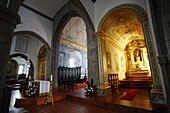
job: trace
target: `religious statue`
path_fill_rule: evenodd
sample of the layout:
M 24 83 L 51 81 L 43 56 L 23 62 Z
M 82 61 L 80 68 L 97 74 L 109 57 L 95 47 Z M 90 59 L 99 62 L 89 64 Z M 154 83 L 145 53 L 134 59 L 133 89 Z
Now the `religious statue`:
M 111 68 L 111 54 L 108 52 L 106 53 L 107 57 L 107 65 L 110 70 Z
M 136 63 L 137 62 L 141 61 L 140 52 L 139 50 L 135 50 L 134 55 Z
M 140 63 L 141 59 L 141 55 L 139 50 L 137 48 L 134 52 L 134 58 L 136 63 L 135 67 L 138 69 L 141 68 L 141 61 Z

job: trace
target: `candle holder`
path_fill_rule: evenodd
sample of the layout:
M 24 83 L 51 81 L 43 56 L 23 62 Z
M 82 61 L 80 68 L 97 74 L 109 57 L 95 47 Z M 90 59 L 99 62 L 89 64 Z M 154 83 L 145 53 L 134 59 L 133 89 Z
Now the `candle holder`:
M 47 97 L 47 99 L 45 103 L 45 104 L 49 103 L 54 104 L 53 96 L 52 87 L 52 83 L 54 82 L 50 81 L 50 91 Z

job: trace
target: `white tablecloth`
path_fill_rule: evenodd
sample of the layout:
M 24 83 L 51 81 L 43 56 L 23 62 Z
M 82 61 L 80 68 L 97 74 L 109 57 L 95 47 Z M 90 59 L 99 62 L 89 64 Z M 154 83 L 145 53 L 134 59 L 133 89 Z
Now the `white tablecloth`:
M 35 80 L 35 82 L 39 82 L 40 83 L 39 90 L 39 94 L 48 93 L 50 92 L 50 81 L 40 80 Z

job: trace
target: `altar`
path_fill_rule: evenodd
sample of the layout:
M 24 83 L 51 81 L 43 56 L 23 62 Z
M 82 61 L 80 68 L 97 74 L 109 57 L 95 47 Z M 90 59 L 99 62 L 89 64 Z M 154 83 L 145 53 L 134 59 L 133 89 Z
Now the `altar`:
M 50 92 L 50 81 L 42 80 L 33 80 L 35 81 L 30 81 L 29 86 L 39 85 L 38 86 L 38 96 L 45 96 L 49 94 Z
M 145 46 L 145 43 L 141 41 L 137 41 L 135 42 L 137 46 L 138 47 L 134 46 L 136 47 L 130 47 L 132 46 L 127 47 L 127 50 L 125 54 L 127 59 L 126 72 L 126 78 L 130 78 L 133 77 L 131 78 L 140 77 L 151 77 L 151 75 L 149 61 L 147 53 L 147 50 Z
M 149 73 L 149 71 L 147 70 L 129 70 L 129 77 L 147 77 L 147 76 Z

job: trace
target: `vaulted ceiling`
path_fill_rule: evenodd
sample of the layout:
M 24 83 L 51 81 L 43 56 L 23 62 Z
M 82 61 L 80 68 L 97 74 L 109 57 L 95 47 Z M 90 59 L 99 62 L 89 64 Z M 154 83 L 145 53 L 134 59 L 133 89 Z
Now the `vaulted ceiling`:
M 122 8 L 113 12 L 107 16 L 102 25 L 102 28 L 100 29 L 106 33 L 109 38 L 115 42 L 123 49 L 125 48 L 128 43 L 134 40 L 144 40 L 144 37 L 141 23 L 138 21 L 139 15 L 136 11 L 130 8 Z
M 64 36 L 66 40 L 70 40 L 71 39 L 71 43 L 72 42 L 78 45 L 85 47 L 87 46 L 87 44 L 86 37 L 87 39 L 86 32 L 86 26 L 83 20 L 79 17 L 73 17 L 75 18 L 71 18 L 68 22 L 63 30 L 62 35 L 62 39 Z M 71 0 L 47 0 L 49 1 L 45 0 L 25 0 L 23 4 L 31 8 L 32 9 L 33 9 L 48 17 L 49 18 L 53 19 L 53 18 L 58 11 L 66 4 Z M 68 36 L 71 37 L 71 38 L 68 38 Z M 91 2 L 96 2 L 94 1 L 93 1 Z
M 53 18 L 55 16 L 56 12 L 57 12 L 70 0 L 26 0 L 22 3 L 38 11 L 39 12 L 40 12 L 45 15 L 51 18 Z
M 78 17 L 72 17 L 68 22 L 64 28 L 62 32 L 62 38 L 63 38 L 75 44 L 83 47 L 87 47 L 87 37 L 86 30 L 86 26 L 82 18 Z
M 139 16 L 138 12 L 130 8 L 122 8 L 113 12 L 106 17 L 102 25 L 102 26 L 101 30 L 105 32 L 110 39 L 112 40 L 122 48 L 124 49 L 126 45 L 130 42 L 134 40 L 144 40 L 144 37 L 142 28 L 141 24 L 138 20 Z M 46 15 L 51 18 L 53 18 L 55 15 L 69 0 L 48 0 L 48 2 L 45 0 L 25 0 L 24 3 L 25 4 L 30 7 Z M 85 42 L 84 41 L 86 38 L 86 28 L 84 22 L 78 18 L 73 18 L 71 22 L 68 24 L 66 26 L 64 30 L 62 31 L 66 34 L 70 33 L 72 37 L 80 37 L 78 38 L 73 39 L 78 41 L 75 43 L 78 43 L 82 45 L 87 45 L 84 43 L 85 44 L 79 42 Z M 69 31 L 68 29 L 68 25 L 71 27 Z

